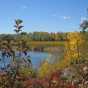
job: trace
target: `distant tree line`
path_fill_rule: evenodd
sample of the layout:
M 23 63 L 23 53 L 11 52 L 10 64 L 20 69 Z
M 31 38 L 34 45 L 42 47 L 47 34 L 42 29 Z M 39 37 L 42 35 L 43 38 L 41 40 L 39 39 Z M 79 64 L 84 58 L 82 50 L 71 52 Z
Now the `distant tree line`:
M 32 46 L 35 47 L 33 46 L 38 45 L 39 48 L 41 43 L 41 45 L 41 46 L 45 46 L 49 45 L 53 44 L 52 45 L 56 44 L 56 45 L 58 44 L 53 42 L 54 41 L 66 41 L 67 37 L 66 39 L 67 33 L 63 32 L 49 32 L 51 33 L 47 32 L 31 32 L 27 33 L 29 32 L 24 32 L 23 27 L 24 27 L 23 24 L 23 20 L 20 19 L 16 19 L 14 22 L 14 27 L 13 25 L 14 29 L 14 32 L 16 33 L 12 34 L 0 34 L 0 48 L 3 47 L 10 47 L 16 49 L 16 48 L 23 49 L 25 47 L 29 48 L 29 46 L 32 47 Z M 53 43 L 49 42 L 46 44 L 44 43 L 46 42 L 40 43 L 42 41 L 53 41 L 51 42 Z M 32 41 L 34 42 L 29 42 Z M 36 42 L 37 41 L 39 42 Z
M 27 40 L 40 41 L 65 41 L 66 39 L 66 33 L 60 32 L 50 32 L 52 33 L 44 32 L 29 32 L 31 33 L 24 32 L 22 28 L 24 27 L 23 24 L 23 20 L 19 19 L 16 19 L 14 22 L 14 27 L 13 25 L 14 29 L 14 30 L 16 34 L 1 34 L 0 36 L 0 40 L 7 40 L 9 44 L 9 42 L 10 40 L 19 39 L 17 38 L 21 39 L 26 40 L 29 41 Z
M 2 34 L 0 35 L 0 39 L 5 40 L 7 40 L 9 43 L 9 40 L 15 39 L 17 37 L 21 36 L 20 37 L 22 38 L 23 37 L 29 40 L 38 41 L 65 41 L 66 39 L 66 33 L 58 32 L 57 33 L 51 32 L 52 33 L 44 32 L 36 32 L 30 33 L 32 32 L 28 33 L 26 32 L 22 32 L 18 35 L 20 36 L 18 36 L 15 34 Z

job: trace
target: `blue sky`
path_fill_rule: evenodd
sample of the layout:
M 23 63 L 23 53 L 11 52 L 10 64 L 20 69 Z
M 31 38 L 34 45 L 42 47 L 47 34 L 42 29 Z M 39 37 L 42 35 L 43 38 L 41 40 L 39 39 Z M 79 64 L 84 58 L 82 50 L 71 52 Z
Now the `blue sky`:
M 14 30 L 13 26 L 14 24 L 14 20 L 18 18 L 22 19 L 23 21 L 24 28 L 23 30 L 27 32 L 40 31 L 55 32 L 59 32 L 74 31 L 79 30 L 79 25 L 81 20 L 85 19 L 85 18 L 87 15 L 86 8 L 88 8 L 88 0 L 0 0 L 0 33 L 14 33 L 13 30 Z

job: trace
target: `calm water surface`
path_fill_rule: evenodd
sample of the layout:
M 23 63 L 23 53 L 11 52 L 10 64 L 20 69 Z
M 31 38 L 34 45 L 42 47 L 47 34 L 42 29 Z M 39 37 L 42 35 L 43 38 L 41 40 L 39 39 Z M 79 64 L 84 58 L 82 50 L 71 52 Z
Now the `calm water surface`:
M 43 52 L 28 52 L 28 56 L 29 55 L 32 62 L 33 67 L 36 68 L 38 67 L 41 62 L 45 60 L 49 61 L 49 59 L 53 56 L 51 54 Z M 12 62 L 12 58 L 10 57 L 5 56 L 4 59 L 1 55 L 1 50 L 0 52 L 0 69 L 5 67 L 6 66 L 10 63 Z M 16 57 L 20 58 L 18 56 L 18 52 L 16 52 Z M 22 56 L 23 56 L 23 55 L 22 54 Z

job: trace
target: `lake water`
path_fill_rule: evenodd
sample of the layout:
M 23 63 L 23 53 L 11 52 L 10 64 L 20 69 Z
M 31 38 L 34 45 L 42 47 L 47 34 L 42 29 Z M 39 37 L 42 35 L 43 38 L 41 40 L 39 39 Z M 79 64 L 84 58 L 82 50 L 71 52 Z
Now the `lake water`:
M 35 67 L 35 68 L 39 66 L 39 65 L 42 61 L 47 60 L 48 62 L 49 54 L 48 53 L 42 52 L 30 52 L 31 62 L 32 60 L 33 67 Z
M 28 52 L 28 55 L 30 55 L 30 58 L 32 62 L 32 66 L 35 68 L 39 68 L 38 67 L 42 61 L 46 60 L 49 61 L 49 59 L 53 56 L 51 54 L 44 52 Z M 10 57 L 5 56 L 4 59 L 1 55 L 1 51 L 0 53 L 0 69 L 5 67 L 6 66 L 10 63 L 12 62 L 12 58 Z M 16 56 L 18 56 L 18 53 L 16 51 Z

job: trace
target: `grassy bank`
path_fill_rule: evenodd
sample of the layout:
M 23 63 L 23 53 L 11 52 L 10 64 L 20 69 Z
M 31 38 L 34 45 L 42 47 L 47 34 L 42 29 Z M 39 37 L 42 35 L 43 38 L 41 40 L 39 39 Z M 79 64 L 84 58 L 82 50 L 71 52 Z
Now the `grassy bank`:
M 64 46 L 64 42 L 62 41 L 30 41 L 28 44 L 30 48 L 34 49 L 35 48 L 39 48 L 37 49 L 43 48 L 44 49 L 50 47 L 60 47 Z

